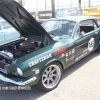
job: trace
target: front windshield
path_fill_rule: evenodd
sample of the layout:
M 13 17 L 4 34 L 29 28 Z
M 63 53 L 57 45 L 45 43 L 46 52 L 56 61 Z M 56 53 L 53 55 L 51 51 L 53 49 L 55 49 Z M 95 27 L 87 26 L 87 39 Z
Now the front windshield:
M 71 37 L 76 23 L 72 21 L 67 21 L 63 20 L 65 21 L 47 21 L 42 24 L 43 28 L 51 35 L 59 36 L 66 35 Z

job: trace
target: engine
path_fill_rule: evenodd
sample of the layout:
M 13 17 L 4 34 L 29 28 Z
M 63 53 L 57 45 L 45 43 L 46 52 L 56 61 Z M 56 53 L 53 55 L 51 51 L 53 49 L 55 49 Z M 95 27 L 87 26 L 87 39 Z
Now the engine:
M 23 39 L 25 40 L 21 40 L 14 43 L 9 44 L 0 48 L 0 64 L 1 66 L 0 67 L 4 67 L 5 65 L 10 64 L 15 60 L 29 53 L 36 51 L 41 48 L 46 46 L 45 45 L 43 42 L 39 41 L 31 41 L 27 40 Z

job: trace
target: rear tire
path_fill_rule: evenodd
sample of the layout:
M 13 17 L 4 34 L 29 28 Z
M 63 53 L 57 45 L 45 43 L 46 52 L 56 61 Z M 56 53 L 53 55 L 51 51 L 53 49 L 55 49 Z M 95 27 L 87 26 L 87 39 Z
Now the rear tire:
M 99 52 L 100 50 L 100 39 L 99 41 L 99 45 L 97 49 Z
M 44 70 L 44 72 L 42 74 L 38 83 L 38 87 L 43 90 L 45 91 L 49 91 L 55 88 L 56 88 L 59 83 L 61 79 L 62 73 L 62 68 L 60 64 L 56 62 L 55 62 L 51 64 Z

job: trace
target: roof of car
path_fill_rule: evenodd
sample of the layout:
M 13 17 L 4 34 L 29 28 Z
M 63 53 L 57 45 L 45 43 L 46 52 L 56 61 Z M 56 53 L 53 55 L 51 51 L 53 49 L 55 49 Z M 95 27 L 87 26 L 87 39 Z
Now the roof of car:
M 52 18 L 48 20 L 69 20 L 77 22 L 79 22 L 83 20 L 92 19 L 96 19 L 96 17 L 90 16 L 66 16 L 68 17 L 64 17 Z

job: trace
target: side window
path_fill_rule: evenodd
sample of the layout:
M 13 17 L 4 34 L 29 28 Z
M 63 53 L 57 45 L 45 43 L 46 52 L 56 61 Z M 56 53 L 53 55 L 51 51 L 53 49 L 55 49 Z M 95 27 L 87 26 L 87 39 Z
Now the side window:
M 85 34 L 94 30 L 93 20 L 84 20 L 85 21 L 81 21 L 79 24 L 80 28 L 80 32 L 85 33 Z
M 75 37 L 80 37 L 80 36 L 85 34 L 85 32 L 84 31 L 80 31 L 80 26 L 79 26 L 76 33 Z

